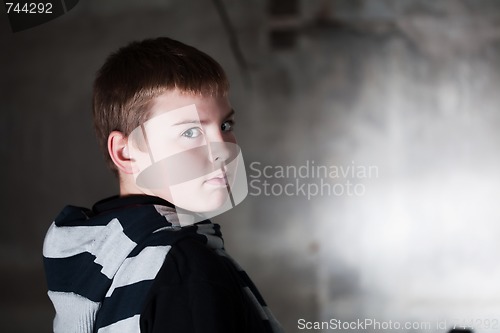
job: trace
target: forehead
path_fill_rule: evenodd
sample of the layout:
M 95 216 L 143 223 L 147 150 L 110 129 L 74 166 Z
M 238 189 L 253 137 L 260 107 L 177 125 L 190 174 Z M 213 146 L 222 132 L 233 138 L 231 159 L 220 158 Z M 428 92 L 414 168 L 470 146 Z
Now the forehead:
M 149 111 L 149 119 L 150 119 L 160 116 L 165 119 L 168 113 L 168 118 L 175 118 L 189 115 L 191 116 L 196 115 L 192 112 L 196 112 L 199 118 L 216 117 L 227 114 L 231 109 L 231 107 L 227 96 L 211 96 L 185 93 L 177 90 L 173 90 L 164 93 L 154 99 Z

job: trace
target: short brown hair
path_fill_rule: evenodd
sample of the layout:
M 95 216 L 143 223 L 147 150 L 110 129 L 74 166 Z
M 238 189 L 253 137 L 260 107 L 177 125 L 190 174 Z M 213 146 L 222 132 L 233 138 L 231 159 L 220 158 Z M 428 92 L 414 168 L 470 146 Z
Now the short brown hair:
M 223 69 L 213 58 L 195 48 L 169 38 L 163 37 L 133 42 L 110 55 L 98 72 L 93 86 L 93 109 L 94 125 L 99 145 L 105 154 L 106 161 L 114 172 L 118 173 L 116 167 L 112 161 L 107 150 L 107 142 L 109 134 L 113 131 L 119 131 L 128 136 L 132 130 L 139 126 L 148 119 L 152 100 L 165 92 L 176 89 L 191 94 L 215 96 L 226 95 L 229 89 L 229 82 Z

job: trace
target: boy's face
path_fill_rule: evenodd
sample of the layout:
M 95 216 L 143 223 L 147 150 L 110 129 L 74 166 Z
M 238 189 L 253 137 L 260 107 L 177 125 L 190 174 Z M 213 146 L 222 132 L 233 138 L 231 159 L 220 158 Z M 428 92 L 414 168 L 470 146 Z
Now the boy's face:
M 146 193 L 158 196 L 185 210 L 201 213 L 229 210 L 235 204 L 234 197 L 246 196 L 247 191 L 245 174 L 240 151 L 233 131 L 234 121 L 234 112 L 227 97 L 213 97 L 187 94 L 175 90 L 166 93 L 156 98 L 150 111 L 150 119 L 134 130 L 129 137 L 129 153 L 134 165 L 134 174 L 136 185 Z

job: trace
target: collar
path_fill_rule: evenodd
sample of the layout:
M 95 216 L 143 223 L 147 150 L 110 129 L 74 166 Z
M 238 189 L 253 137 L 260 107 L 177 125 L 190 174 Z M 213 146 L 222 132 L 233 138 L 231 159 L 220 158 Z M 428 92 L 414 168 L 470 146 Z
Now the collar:
M 176 207 L 173 204 L 161 198 L 153 196 L 145 195 L 134 194 L 134 195 L 121 196 L 117 195 L 101 200 L 94 204 L 92 210 L 94 214 L 98 214 L 104 212 L 123 208 L 127 207 L 145 205 L 159 205 L 174 208 Z

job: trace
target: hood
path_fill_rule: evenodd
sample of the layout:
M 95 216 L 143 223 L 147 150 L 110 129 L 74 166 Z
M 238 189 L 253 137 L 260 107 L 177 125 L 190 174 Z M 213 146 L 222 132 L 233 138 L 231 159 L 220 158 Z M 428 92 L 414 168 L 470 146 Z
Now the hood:
M 147 196 L 132 196 L 128 197 L 115 197 L 98 202 L 92 209 L 73 206 L 66 206 L 52 223 L 46 235 L 43 248 L 44 263 L 49 296 L 55 307 L 54 332 L 92 332 L 95 324 L 99 325 L 97 314 L 104 300 L 110 297 L 116 288 L 134 283 L 153 280 L 159 270 L 170 247 L 164 244 L 173 244 L 179 239 L 188 235 L 190 228 L 181 228 L 176 224 L 174 207 L 169 203 L 159 198 Z M 176 230 L 176 232 L 161 232 L 163 246 L 152 246 L 157 238 L 160 230 Z M 120 275 L 120 267 L 129 267 L 129 271 L 141 273 Z M 130 307 L 130 311 L 140 311 Z
M 96 302 L 104 298 L 103 291 L 109 283 L 100 283 L 99 287 L 93 285 L 88 294 L 79 288 L 87 289 L 89 279 L 93 276 L 105 275 L 96 280 L 110 280 L 127 257 L 142 241 L 158 229 L 173 226 L 166 213 L 175 211 L 171 204 L 159 198 L 146 196 L 131 196 L 129 197 L 114 197 L 99 202 L 90 209 L 73 206 L 66 206 L 52 223 L 46 235 L 43 248 L 44 262 L 49 290 L 68 290 L 85 295 Z M 54 284 L 60 287 L 53 289 Z

